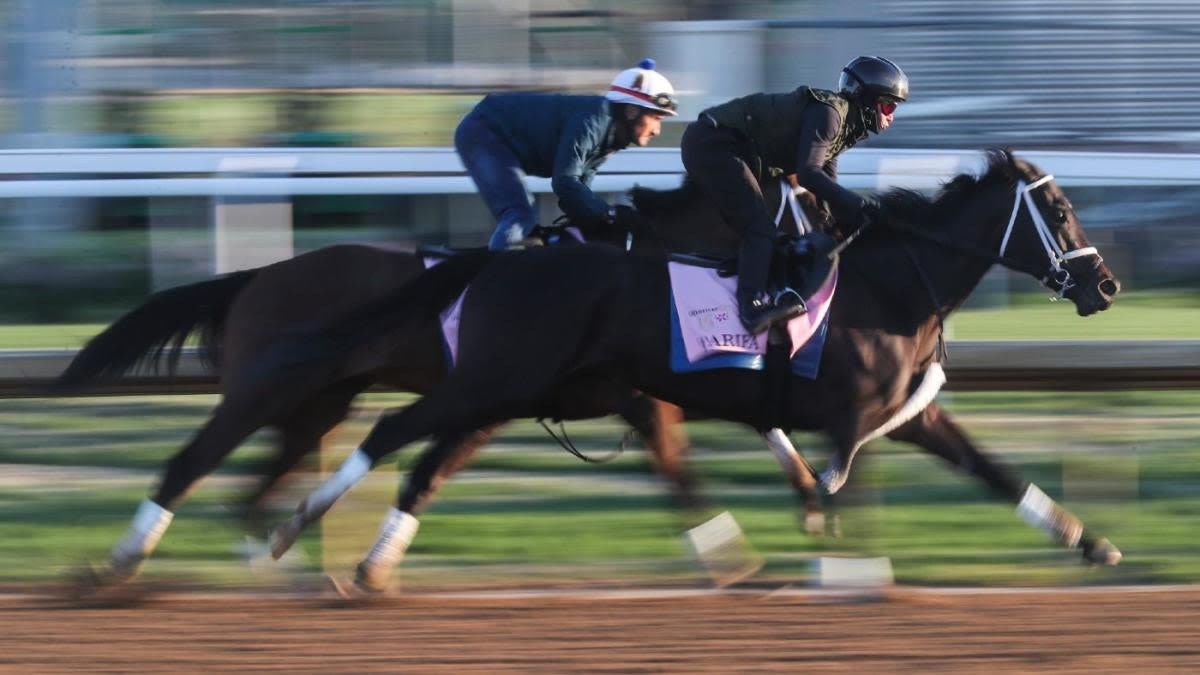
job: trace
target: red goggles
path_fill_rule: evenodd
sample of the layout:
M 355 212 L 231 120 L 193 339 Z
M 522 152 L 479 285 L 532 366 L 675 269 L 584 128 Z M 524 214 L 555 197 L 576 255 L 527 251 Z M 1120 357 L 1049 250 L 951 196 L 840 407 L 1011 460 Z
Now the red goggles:
M 883 116 L 892 115 L 896 110 L 899 102 L 887 100 L 881 100 L 876 104 L 879 111 Z

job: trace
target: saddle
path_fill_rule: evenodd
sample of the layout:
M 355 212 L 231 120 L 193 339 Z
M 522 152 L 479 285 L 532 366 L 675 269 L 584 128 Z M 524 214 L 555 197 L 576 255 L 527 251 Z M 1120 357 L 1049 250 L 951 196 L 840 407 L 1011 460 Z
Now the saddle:
M 806 300 L 824 284 L 837 266 L 838 256 L 833 254 L 838 242 L 830 235 L 817 231 L 797 237 L 793 236 L 783 237 L 778 240 L 772 259 L 768 292 L 772 296 L 789 289 L 799 294 L 801 298 Z M 669 258 L 673 261 L 717 270 L 719 276 L 730 277 L 736 275 L 738 263 L 737 257 L 717 257 L 686 253 L 672 253 Z

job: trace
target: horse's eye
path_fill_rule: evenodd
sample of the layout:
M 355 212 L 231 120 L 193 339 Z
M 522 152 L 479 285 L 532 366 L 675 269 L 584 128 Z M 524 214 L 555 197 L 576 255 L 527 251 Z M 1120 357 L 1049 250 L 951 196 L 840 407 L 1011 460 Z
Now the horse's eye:
M 1055 220 L 1059 223 L 1065 223 L 1067 220 L 1067 214 L 1065 210 L 1060 208 L 1055 210 L 1055 215 L 1054 213 Z

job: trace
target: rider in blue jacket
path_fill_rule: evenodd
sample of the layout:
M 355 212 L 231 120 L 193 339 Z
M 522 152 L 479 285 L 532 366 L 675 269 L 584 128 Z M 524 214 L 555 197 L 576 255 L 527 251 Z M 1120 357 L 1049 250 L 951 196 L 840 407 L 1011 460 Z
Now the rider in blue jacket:
M 523 180 L 526 174 L 550 178 L 562 212 L 574 223 L 586 227 L 620 226 L 621 211 L 614 209 L 589 188 L 596 171 L 611 154 L 632 144 L 644 147 L 661 132 L 662 117 L 676 115 L 677 105 L 671 83 L 654 69 L 654 61 L 645 59 L 638 66 L 619 73 L 604 96 L 516 93 L 487 95 L 460 123 L 455 134 L 455 148 L 498 224 L 489 244 L 490 249 L 518 248 L 538 223 L 533 198 Z

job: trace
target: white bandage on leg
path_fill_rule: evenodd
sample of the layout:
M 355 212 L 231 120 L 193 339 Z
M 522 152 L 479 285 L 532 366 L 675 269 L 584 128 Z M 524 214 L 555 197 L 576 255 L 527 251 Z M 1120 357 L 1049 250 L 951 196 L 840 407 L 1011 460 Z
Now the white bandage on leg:
M 780 428 L 773 428 L 763 434 L 765 441 L 777 460 L 781 468 L 789 478 L 800 473 L 802 469 L 802 460 L 787 435 Z
M 404 555 L 414 538 L 419 526 L 419 521 L 411 514 L 391 507 L 381 525 L 376 542 L 366 557 L 365 562 L 373 566 L 385 565 L 389 567 L 395 565 Z
M 1075 548 L 1081 539 L 1083 528 L 1082 522 L 1060 506 L 1037 486 L 1030 482 L 1016 509 L 1019 516 L 1028 523 L 1045 531 L 1068 548 Z
M 356 449 L 343 463 L 333 475 L 312 492 L 305 502 L 304 514 L 307 520 L 311 521 L 323 514 L 336 500 L 370 472 L 372 461 L 361 449 Z
M 165 509 L 149 499 L 145 499 L 138 508 L 125 535 L 112 550 L 113 559 L 127 559 L 131 557 L 145 558 L 154 550 L 173 518 L 173 513 Z

